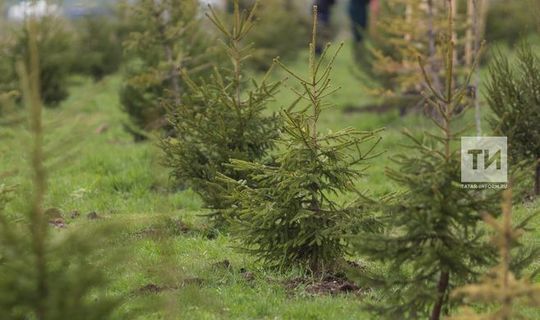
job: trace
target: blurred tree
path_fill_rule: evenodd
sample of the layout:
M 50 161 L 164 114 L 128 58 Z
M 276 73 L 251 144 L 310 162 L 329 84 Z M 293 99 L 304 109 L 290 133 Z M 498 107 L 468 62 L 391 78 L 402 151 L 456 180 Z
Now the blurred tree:
M 13 51 L 15 40 L 5 29 L 6 25 L 0 25 L 0 119 L 13 108 L 18 95 L 17 86 L 17 79 L 12 59 L 14 55 Z
M 423 76 L 417 62 L 419 57 L 425 62 L 425 70 L 433 85 L 438 90 L 443 90 L 444 71 L 442 67 L 443 62 L 439 59 L 441 55 L 438 35 L 444 33 L 447 8 L 447 1 L 420 0 L 389 0 L 384 1 L 376 22 L 368 40 L 357 49 L 357 61 L 363 66 L 367 73 L 377 84 L 372 90 L 375 95 L 387 97 L 389 101 L 396 100 L 402 114 L 406 113 L 407 109 L 423 107 L 427 102 L 421 95 Z M 472 26 L 466 23 L 467 15 L 463 10 L 457 10 L 457 2 L 453 9 L 455 23 L 452 32 L 452 36 L 455 43 L 454 65 L 455 69 L 454 76 L 458 82 L 463 82 L 471 67 L 471 61 L 456 58 L 463 57 L 467 41 L 465 35 Z M 436 115 L 438 113 L 432 109 L 429 111 Z
M 97 262 L 92 260 L 92 249 L 97 242 L 97 237 L 90 241 L 87 233 L 80 230 L 76 233 L 64 234 L 56 236 L 51 234 L 44 208 L 44 202 L 47 186 L 47 174 L 45 166 L 45 157 L 51 150 L 45 151 L 42 117 L 42 104 L 40 96 L 39 75 L 40 70 L 38 58 L 39 43 L 37 37 L 41 34 L 39 30 L 40 23 L 31 18 L 26 21 L 27 59 L 18 65 L 24 101 L 28 111 L 30 133 L 32 138 L 30 155 L 32 174 L 32 192 L 26 213 L 15 219 L 4 211 L 3 203 L 0 204 L 0 312 L 2 319 L 36 319 L 40 320 L 81 319 L 109 319 L 118 301 L 104 296 L 105 277 Z M 0 202 L 4 201 L 6 189 L 0 185 Z
M 292 0 L 268 0 L 264 1 L 252 0 L 240 0 L 239 5 L 241 10 L 248 9 L 258 2 L 258 8 L 256 16 L 256 22 L 257 26 L 248 34 L 244 40 L 245 44 L 253 44 L 253 58 L 250 59 L 249 66 L 259 71 L 264 71 L 270 67 L 274 58 L 279 57 L 283 60 L 293 60 L 298 57 L 299 52 L 304 48 L 304 40 L 308 36 L 309 23 L 306 18 L 306 15 L 302 10 L 305 6 L 300 6 Z M 234 11 L 234 1 L 227 1 L 227 11 L 231 16 Z M 282 37 L 285 33 L 287 36 L 286 42 Z
M 524 159 L 535 164 L 535 194 L 540 196 L 540 57 L 529 44 L 523 43 L 519 48 L 517 54 L 517 63 L 513 66 L 507 57 L 501 53 L 495 56 L 494 60 L 490 67 L 490 79 L 487 86 L 487 101 L 493 113 L 489 120 L 493 130 L 498 134 L 507 136 L 509 144 L 508 148 L 511 162 L 515 165 Z
M 37 19 L 37 42 L 39 50 L 43 53 L 40 65 L 40 93 L 44 103 L 48 106 L 52 107 L 56 106 L 68 96 L 68 78 L 73 60 L 73 35 L 66 22 L 59 17 L 51 15 L 47 15 Z M 7 91 L 16 90 L 19 86 L 17 82 L 16 62 L 20 59 L 29 60 L 29 55 L 26 44 L 28 40 L 28 36 L 27 29 L 20 23 L 11 23 L 6 30 L 1 31 L 3 41 L 0 58 L 0 89 Z
M 297 101 L 287 110 L 282 111 L 281 116 L 285 124 L 282 133 L 277 140 L 280 147 L 275 163 L 269 164 L 238 159 L 232 160 L 232 167 L 246 176 L 247 180 L 239 180 L 234 177 L 222 177 L 223 181 L 228 181 L 234 188 L 231 195 L 235 208 L 231 218 L 235 235 L 241 242 L 244 248 L 261 260 L 273 266 L 288 267 L 295 266 L 306 267 L 316 273 L 332 270 L 347 251 L 352 222 L 364 228 L 373 227 L 373 221 L 368 217 L 361 216 L 355 206 L 333 200 L 334 195 L 359 194 L 353 182 L 363 175 L 364 167 L 378 141 L 376 132 L 362 132 L 350 128 L 322 135 L 318 127 L 320 114 L 331 105 L 326 100 L 335 92 L 330 79 L 334 60 L 341 47 L 333 54 L 329 54 L 329 46 L 316 59 L 316 12 L 314 12 L 313 35 L 310 45 L 308 72 L 306 78 L 292 71 L 281 63 L 282 68 L 297 80 L 303 89 L 294 91 L 298 96 Z
M 16 91 L 18 89 L 17 82 L 17 77 L 13 63 L 14 50 L 16 41 L 15 35 L 11 31 L 9 22 L 0 14 L 0 91 L 3 95 L 0 99 L 0 117 L 2 114 L 2 109 L 6 109 L 6 105 L 10 103 L 7 93 Z M 5 12 L 5 4 L 3 0 L 0 0 L 0 11 Z
M 487 13 L 486 40 L 492 43 L 499 41 L 512 45 L 516 44 L 520 39 L 529 35 L 538 34 L 540 31 L 540 21 L 536 13 L 540 8 L 540 3 L 536 0 L 523 0 L 519 1 L 490 1 L 490 7 Z
M 172 174 L 178 183 L 191 187 L 200 194 L 208 207 L 214 210 L 212 215 L 218 224 L 223 223 L 222 210 L 230 208 L 231 202 L 227 198 L 226 186 L 215 179 L 218 172 L 239 179 L 246 177 L 227 165 L 231 158 L 253 161 L 258 161 L 264 158 L 272 147 L 280 126 L 275 115 L 266 115 L 268 103 L 276 93 L 281 83 L 269 83 L 267 79 L 271 69 L 260 83 L 245 75 L 245 65 L 252 56 L 252 47 L 244 41 L 254 26 L 257 4 L 251 10 L 242 12 L 236 0 L 234 14 L 230 27 L 212 9 L 209 18 L 225 38 L 223 43 L 230 62 L 229 66 L 214 66 L 212 77 L 198 84 L 184 71 L 183 78 L 187 86 L 187 93 L 181 103 L 172 105 L 168 119 L 172 126 L 172 136 L 162 140 L 162 148 L 165 153 L 164 161 L 172 170 Z
M 278 57 L 284 61 L 291 61 L 297 58 L 299 54 L 305 46 L 305 40 L 308 36 L 308 22 L 304 20 L 305 14 L 302 13 L 299 8 L 288 0 L 267 0 L 261 2 L 257 11 L 257 16 L 256 27 L 247 35 L 245 40 L 246 44 L 253 43 L 254 46 L 253 57 L 250 61 L 250 65 L 254 66 L 256 70 L 265 70 L 269 68 L 274 58 Z M 282 37 L 286 34 L 286 38 Z
M 512 190 L 509 188 L 503 192 L 502 211 L 502 221 L 499 222 L 489 214 L 484 215 L 485 222 L 491 226 L 495 232 L 492 240 L 499 250 L 499 264 L 479 283 L 466 285 L 456 289 L 451 293 L 455 297 L 465 297 L 474 302 L 493 303 L 498 307 L 492 312 L 481 314 L 475 312 L 471 309 L 465 309 L 458 315 L 450 318 L 449 320 L 498 320 L 527 319 L 522 313 L 524 308 L 517 308 L 518 304 L 525 302 L 534 307 L 540 306 L 540 284 L 532 284 L 526 279 L 516 279 L 511 270 L 511 249 L 521 244 L 517 241 L 523 233 L 523 223 L 515 229 L 512 225 Z
M 107 15 L 107 16 L 100 15 L 98 16 L 86 16 L 74 22 L 77 31 L 76 46 L 77 58 L 74 63 L 74 72 L 90 75 L 97 82 L 105 76 L 117 72 L 122 61 L 122 48 L 119 22 L 117 21 L 116 17 Z
M 426 57 L 428 53 L 427 37 L 428 31 L 425 23 L 427 14 L 423 0 L 390 0 L 383 6 L 375 31 L 376 36 L 372 39 L 370 51 L 372 55 L 371 70 L 377 78 L 382 79 L 384 88 L 392 91 L 405 92 L 411 88 L 417 88 L 421 75 L 416 60 L 418 56 Z
M 209 36 L 201 26 L 198 0 L 139 0 L 127 6 L 128 16 L 135 31 L 130 33 L 125 43 L 126 57 L 128 61 L 125 74 L 125 82 L 120 93 L 120 98 L 124 109 L 130 117 L 131 123 L 127 125 L 127 129 L 139 140 L 145 138 L 145 132 L 167 127 L 163 102 L 172 101 L 177 104 L 181 102 L 185 85 L 180 76 L 180 71 L 189 72 L 196 80 L 197 72 L 212 59 L 212 50 L 209 44 Z

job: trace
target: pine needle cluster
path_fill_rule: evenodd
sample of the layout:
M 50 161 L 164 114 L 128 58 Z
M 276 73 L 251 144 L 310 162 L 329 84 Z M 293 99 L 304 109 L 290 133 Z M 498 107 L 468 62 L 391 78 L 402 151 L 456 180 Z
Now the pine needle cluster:
M 460 315 L 452 317 L 448 320 L 499 320 L 522 319 L 527 318 L 522 314 L 523 308 L 517 308 L 520 303 L 525 303 L 533 307 L 540 307 L 540 284 L 531 284 L 528 279 L 517 279 L 511 270 L 511 249 L 519 245 L 519 239 L 523 233 L 523 229 L 512 227 L 512 188 L 503 191 L 502 210 L 502 221 L 498 221 L 492 216 L 488 214 L 484 215 L 484 221 L 495 230 L 493 241 L 499 251 L 499 263 L 484 278 L 480 283 L 470 284 L 456 289 L 451 293 L 455 297 L 465 297 L 470 302 L 477 302 L 497 305 L 495 310 L 484 314 L 477 313 L 470 309 L 463 310 Z
M 536 163 L 535 176 L 535 194 L 540 196 L 540 60 L 540 56 L 534 52 L 532 47 L 526 43 L 522 43 L 517 52 L 517 62 L 513 65 L 507 57 L 500 53 L 496 55 L 489 71 L 490 77 L 487 87 L 487 101 L 493 113 L 489 121 L 495 133 L 508 137 L 510 161 L 515 164 L 523 160 L 532 163 Z
M 277 137 L 280 124 L 275 115 L 267 113 L 267 104 L 277 92 L 281 83 L 268 81 L 271 68 L 259 83 L 245 75 L 245 65 L 249 60 L 253 51 L 250 45 L 246 45 L 244 41 L 254 26 L 257 4 L 248 11 L 241 11 L 236 0 L 231 26 L 227 26 L 212 8 L 208 17 L 225 39 L 223 43 L 230 62 L 229 66 L 215 66 L 209 79 L 199 84 L 195 83 L 187 73 L 183 73 L 183 78 L 187 86 L 187 93 L 182 103 L 173 105 L 169 113 L 169 121 L 172 127 L 171 136 L 162 141 L 166 165 L 172 169 L 172 174 L 178 183 L 192 188 L 201 195 L 207 206 L 214 211 L 212 215 L 219 221 L 223 222 L 220 211 L 230 207 L 230 201 L 226 199 L 226 186 L 216 180 L 217 173 L 222 173 L 236 179 L 242 179 L 246 176 L 227 166 L 229 159 L 238 159 L 246 161 L 259 161 L 266 157 L 268 152 L 273 146 L 273 139 Z
M 316 273 L 333 269 L 348 250 L 347 238 L 351 232 L 351 223 L 363 228 L 374 227 L 373 221 L 361 215 L 354 204 L 337 202 L 334 197 L 345 194 L 360 195 L 354 184 L 363 174 L 367 161 L 374 156 L 372 152 L 378 141 L 376 132 L 364 132 L 349 128 L 333 132 L 323 133 L 318 129 L 321 113 L 332 105 L 327 101 L 336 90 L 331 83 L 331 73 L 334 61 L 341 47 L 331 54 L 329 45 L 317 60 L 315 52 L 317 24 L 314 11 L 313 34 L 309 49 L 309 64 L 306 76 L 296 73 L 278 61 L 279 65 L 297 82 L 299 89 L 292 89 L 299 98 L 291 107 L 280 114 L 285 127 L 277 140 L 279 148 L 274 163 L 268 164 L 237 159 L 231 161 L 231 167 L 247 176 L 247 181 L 222 177 L 234 187 L 230 197 L 235 205 L 235 214 L 231 216 L 233 234 L 241 243 L 244 248 L 269 265 L 283 267 L 305 267 Z

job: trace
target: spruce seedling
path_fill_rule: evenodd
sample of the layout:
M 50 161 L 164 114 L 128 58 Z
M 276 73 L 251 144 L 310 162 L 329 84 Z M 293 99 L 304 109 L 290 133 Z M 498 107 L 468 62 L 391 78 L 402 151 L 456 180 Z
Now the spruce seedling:
M 427 132 L 420 136 L 404 131 L 411 144 L 407 146 L 407 153 L 398 156 L 393 159 L 398 168 L 387 168 L 387 176 L 405 190 L 395 195 L 394 199 L 381 204 L 381 221 L 384 225 L 383 232 L 359 235 L 358 247 L 360 252 L 377 261 L 383 262 L 389 269 L 374 279 L 373 285 L 379 285 L 385 298 L 378 302 L 369 303 L 368 307 L 387 319 L 425 319 L 438 320 L 450 312 L 449 294 L 453 288 L 474 279 L 480 268 L 492 266 L 495 260 L 495 251 L 485 238 L 481 225 L 481 213 L 491 211 L 493 200 L 491 194 L 481 195 L 477 192 L 463 188 L 460 183 L 460 150 L 454 145 L 467 127 L 456 130 L 457 121 L 464 111 L 462 103 L 465 97 L 471 73 L 463 84 L 457 85 L 455 81 L 455 49 L 452 37 L 454 19 L 452 12 L 453 0 L 447 0 L 448 15 L 444 51 L 444 90 L 438 90 L 421 62 L 426 90 L 423 95 L 437 113 L 432 119 L 438 132 Z
M 522 309 L 518 308 L 519 303 L 525 303 L 534 307 L 540 307 L 540 284 L 531 284 L 528 279 L 517 279 L 511 270 L 511 250 L 519 244 L 518 240 L 523 235 L 523 229 L 512 227 L 512 188 L 503 191 L 503 197 L 501 205 L 502 211 L 502 221 L 497 221 L 492 215 L 484 214 L 484 221 L 496 231 L 492 239 L 499 251 L 499 264 L 488 273 L 480 283 L 470 284 L 456 289 L 451 293 L 455 297 L 463 297 L 472 302 L 477 302 L 495 305 L 495 310 L 485 313 L 477 313 L 470 309 L 463 310 L 461 314 L 450 318 L 449 320 L 500 320 L 523 319 L 527 318 L 522 313 Z
M 267 112 L 267 106 L 279 89 L 282 81 L 272 82 L 268 80 L 272 67 L 259 83 L 245 75 L 245 65 L 251 58 L 253 52 L 252 47 L 243 41 L 255 25 L 257 2 L 249 11 L 241 12 L 238 1 L 235 1 L 233 19 L 229 27 L 212 8 L 208 17 L 224 38 L 223 45 L 230 62 L 227 68 L 215 66 L 212 77 L 198 85 L 187 73 L 183 73 L 183 79 L 187 85 L 187 94 L 182 103 L 171 107 L 168 116 L 172 129 L 171 137 L 162 140 L 162 148 L 165 153 L 164 163 L 172 169 L 172 175 L 179 184 L 193 188 L 204 200 L 217 224 L 223 223 L 222 210 L 230 208 L 230 202 L 226 197 L 228 191 L 226 186 L 215 179 L 219 172 L 236 179 L 245 179 L 244 175 L 225 165 L 231 158 L 249 161 L 262 161 L 275 144 L 273 140 L 277 137 L 280 124 L 276 116 Z
M 269 266 L 286 267 L 304 267 L 318 274 L 333 269 L 349 249 L 347 238 L 350 234 L 352 223 L 364 228 L 373 227 L 372 220 L 360 214 L 354 204 L 337 202 L 334 197 L 346 194 L 359 194 L 354 181 L 363 176 L 366 162 L 376 155 L 373 151 L 379 140 L 376 131 L 360 131 L 350 128 L 332 132 L 323 133 L 318 129 L 321 113 L 332 105 L 327 101 L 338 90 L 331 85 L 331 71 L 342 44 L 332 54 L 328 45 L 319 58 L 316 57 L 317 19 L 314 11 L 312 38 L 309 47 L 309 60 L 307 77 L 295 72 L 277 60 L 278 64 L 297 82 L 299 89 L 292 89 L 299 98 L 289 109 L 281 111 L 281 117 L 284 123 L 283 131 L 277 140 L 279 147 L 275 163 L 267 164 L 236 159 L 231 161 L 233 169 L 247 176 L 247 180 L 239 180 L 223 177 L 234 189 L 230 197 L 235 206 L 231 221 L 234 235 L 240 242 L 242 247 Z

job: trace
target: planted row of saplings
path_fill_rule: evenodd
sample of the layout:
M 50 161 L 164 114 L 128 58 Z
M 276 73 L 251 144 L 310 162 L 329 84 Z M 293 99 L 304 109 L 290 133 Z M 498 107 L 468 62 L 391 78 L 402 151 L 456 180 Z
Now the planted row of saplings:
M 254 26 L 255 9 L 242 16 L 237 6 L 232 24 L 228 26 L 213 12 L 208 17 L 222 34 L 231 66 L 214 70 L 208 81 L 198 85 L 185 73 L 188 93 L 181 103 L 171 105 L 168 117 L 171 128 L 171 135 L 161 140 L 165 162 L 178 182 L 193 188 L 204 200 L 215 223 L 224 228 L 249 252 L 268 266 L 281 268 L 300 267 L 318 274 L 342 268 L 345 255 L 352 253 L 383 264 L 381 272 L 360 276 L 358 281 L 379 289 L 384 299 L 366 305 L 374 311 L 391 319 L 438 319 L 450 313 L 457 300 L 450 300 L 450 293 L 457 287 L 474 281 L 482 271 L 497 264 L 497 250 L 485 234 L 482 217 L 486 211 L 496 215 L 499 194 L 460 188 L 460 155 L 455 146 L 458 132 L 456 119 L 467 110 L 466 92 L 469 76 L 455 84 L 456 75 L 452 60 L 455 53 L 452 40 L 453 20 L 450 12 L 443 50 L 445 64 L 442 89 L 427 85 L 426 95 L 433 113 L 434 131 L 423 133 L 404 132 L 410 144 L 408 151 L 393 158 L 395 166 L 387 170 L 388 176 L 403 192 L 382 197 L 373 196 L 355 186 L 357 181 L 366 174 L 365 167 L 376 154 L 380 131 L 360 131 L 349 128 L 323 134 L 318 128 L 319 119 L 335 92 L 331 79 L 332 67 L 341 47 L 333 49 L 328 45 L 319 57 L 315 52 L 317 24 L 314 20 L 307 72 L 297 73 L 278 61 L 274 62 L 298 84 L 293 91 L 298 96 L 293 105 L 277 114 L 268 114 L 266 106 L 280 88 L 281 82 L 271 82 L 268 73 L 260 83 L 245 76 L 243 66 L 250 57 L 249 48 L 242 41 Z M 534 162 L 540 154 L 532 152 L 534 140 L 518 138 L 538 130 L 539 59 L 526 44 L 518 52 L 519 67 L 515 70 L 502 55 L 493 63 L 487 96 L 492 109 L 494 133 L 508 136 L 515 153 L 511 152 L 510 163 Z M 525 247 L 518 256 L 527 258 L 512 263 L 518 273 L 535 251 Z M 356 201 L 345 203 L 335 200 L 351 194 L 359 195 Z

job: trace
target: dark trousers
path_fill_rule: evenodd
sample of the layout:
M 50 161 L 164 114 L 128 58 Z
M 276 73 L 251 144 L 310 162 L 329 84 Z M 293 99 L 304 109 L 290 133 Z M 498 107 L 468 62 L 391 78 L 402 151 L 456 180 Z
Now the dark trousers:
M 353 35 L 356 42 L 361 42 L 363 38 L 363 31 L 367 28 L 368 24 L 368 16 L 369 4 L 370 0 L 350 0 L 349 7 L 349 15 L 351 20 L 352 28 Z
M 313 4 L 317 6 L 318 12 L 317 10 L 318 21 L 324 25 L 328 25 L 330 22 L 331 11 L 332 7 L 335 3 L 335 0 L 315 0 Z

